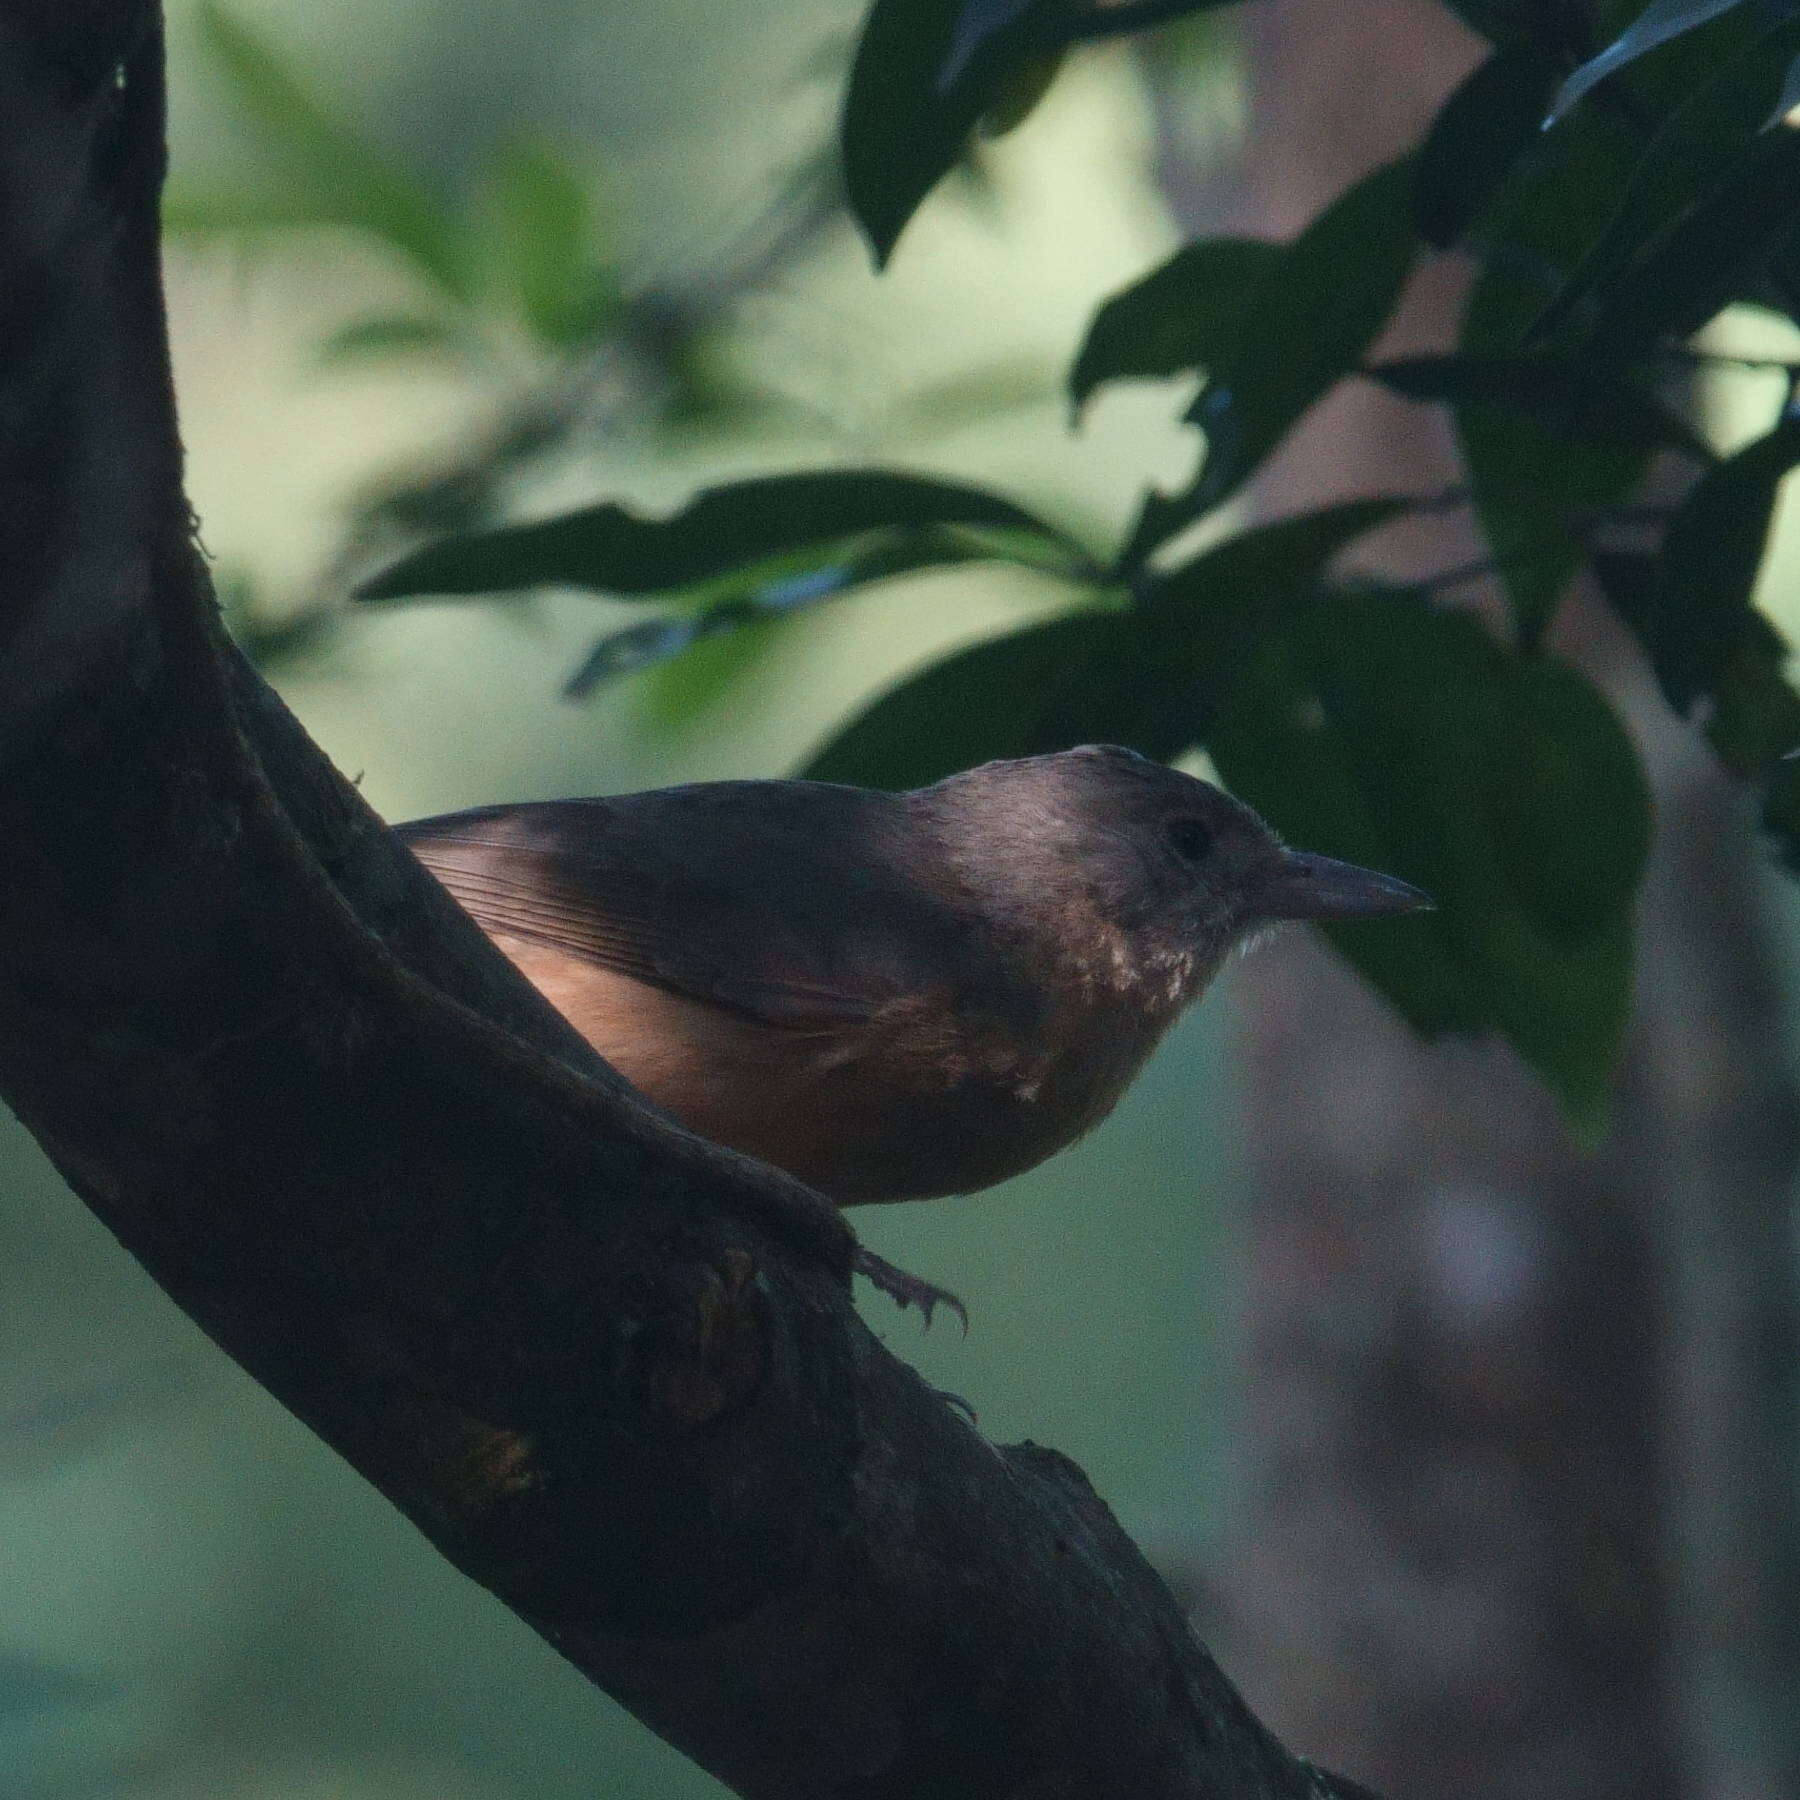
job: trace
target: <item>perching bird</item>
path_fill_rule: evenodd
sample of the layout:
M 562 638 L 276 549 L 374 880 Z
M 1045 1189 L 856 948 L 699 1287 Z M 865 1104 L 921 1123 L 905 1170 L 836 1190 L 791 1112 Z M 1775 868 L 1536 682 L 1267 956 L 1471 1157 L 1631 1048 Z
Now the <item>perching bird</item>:
M 841 1205 L 968 1193 L 1030 1168 L 1091 1129 L 1112 1109 L 1171 1023 L 1202 992 L 1233 948 L 1278 921 L 1399 915 L 1431 905 L 1419 889 L 1364 868 L 1285 849 L 1256 813 L 1211 785 L 1117 747 L 1093 747 L 984 765 L 906 794 L 803 781 L 718 781 L 613 797 L 487 807 L 400 825 L 398 834 L 501 949 L 616 1070 L 700 1134 L 784 1168 Z M 949 1297 L 914 1281 L 864 1256 L 862 1267 L 904 1302 Z

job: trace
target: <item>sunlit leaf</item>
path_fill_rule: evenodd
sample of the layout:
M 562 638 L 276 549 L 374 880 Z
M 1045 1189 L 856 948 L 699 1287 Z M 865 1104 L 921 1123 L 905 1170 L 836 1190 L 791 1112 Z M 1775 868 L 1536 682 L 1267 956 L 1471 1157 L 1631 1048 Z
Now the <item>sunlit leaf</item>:
M 1206 455 L 1195 481 L 1182 494 L 1151 496 L 1132 535 L 1127 557 L 1139 559 L 1236 492 L 1305 412 L 1344 375 L 1358 366 L 1392 311 L 1416 254 L 1411 164 L 1402 160 L 1365 176 L 1315 219 L 1271 264 L 1248 309 L 1209 364 L 1205 385 L 1187 415 L 1206 435 Z
M 602 504 L 550 519 L 452 538 L 409 555 L 357 591 L 364 600 L 479 594 L 547 584 L 617 594 L 654 593 L 692 586 L 780 554 L 880 530 L 966 525 L 1020 533 L 1043 555 L 1056 555 L 1072 573 L 1086 568 L 1085 555 L 1068 537 L 1004 499 L 979 489 L 894 471 L 819 471 L 754 478 L 704 490 L 668 518 L 648 518 L 615 504 Z
M 501 150 L 487 174 L 481 210 L 488 230 L 490 274 L 535 337 L 551 348 L 567 348 L 590 338 L 617 304 L 617 287 L 605 271 L 595 230 L 594 197 L 590 187 L 564 157 L 544 142 L 516 141 Z
M 470 274 L 458 227 L 450 214 L 420 183 L 394 165 L 346 123 L 335 118 L 310 95 L 265 39 L 215 0 L 203 0 L 197 10 L 201 47 L 224 76 L 281 172 L 283 187 L 271 204 L 290 216 L 307 215 L 310 223 L 340 225 L 364 231 L 388 244 L 445 293 L 466 299 Z
M 450 322 L 424 315 L 382 314 L 358 319 L 334 331 L 318 346 L 317 357 L 324 364 L 358 363 L 421 356 L 465 356 L 472 350 L 467 337 Z

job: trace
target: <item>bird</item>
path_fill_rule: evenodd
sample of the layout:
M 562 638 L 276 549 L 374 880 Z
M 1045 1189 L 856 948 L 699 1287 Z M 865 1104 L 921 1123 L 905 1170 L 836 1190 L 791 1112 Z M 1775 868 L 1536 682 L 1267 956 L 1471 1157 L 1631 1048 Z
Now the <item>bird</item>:
M 1117 745 L 1087 746 L 989 762 L 904 793 L 807 780 L 720 780 L 604 797 L 492 805 L 400 824 L 397 835 L 515 966 L 616 1071 L 700 1135 L 783 1168 L 841 1207 L 972 1193 L 1036 1166 L 1106 1118 L 1170 1027 L 1237 950 L 1286 922 L 1407 915 L 1433 905 L 1419 888 L 1364 867 L 1288 848 L 1252 808 L 1211 783 Z M 903 1305 L 963 1307 L 952 1295 L 861 1250 L 855 1266 Z

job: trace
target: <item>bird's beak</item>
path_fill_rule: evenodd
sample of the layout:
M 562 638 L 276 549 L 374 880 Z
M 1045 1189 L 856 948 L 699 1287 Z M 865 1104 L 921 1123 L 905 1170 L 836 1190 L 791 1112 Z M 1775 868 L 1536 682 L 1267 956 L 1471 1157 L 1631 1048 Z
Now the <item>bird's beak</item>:
M 1400 880 L 1357 865 L 1310 853 L 1288 851 L 1256 884 L 1250 898 L 1250 911 L 1258 918 L 1268 920 L 1333 920 L 1392 916 L 1434 909 L 1435 902 L 1423 891 Z

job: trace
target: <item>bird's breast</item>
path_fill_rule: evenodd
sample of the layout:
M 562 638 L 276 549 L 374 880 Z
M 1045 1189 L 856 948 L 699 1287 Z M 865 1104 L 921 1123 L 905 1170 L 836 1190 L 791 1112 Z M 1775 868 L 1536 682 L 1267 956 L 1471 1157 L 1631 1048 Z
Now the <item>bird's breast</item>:
M 539 990 L 629 1082 L 701 1135 L 784 1169 L 843 1205 L 974 1192 L 1030 1168 L 1088 1131 L 1110 1112 L 1163 1031 L 1131 1008 L 1115 1006 L 1105 1018 L 1066 1009 L 1026 1026 L 960 1003 L 949 990 L 896 997 L 856 1022 L 803 1028 L 771 1024 L 498 934 L 495 942 Z

